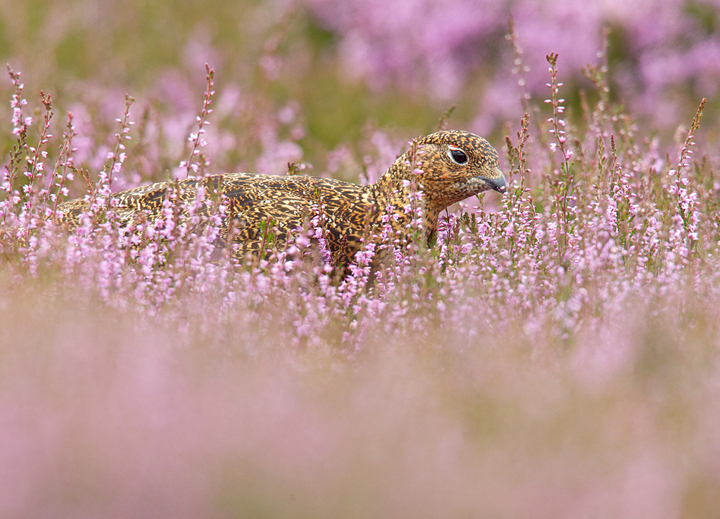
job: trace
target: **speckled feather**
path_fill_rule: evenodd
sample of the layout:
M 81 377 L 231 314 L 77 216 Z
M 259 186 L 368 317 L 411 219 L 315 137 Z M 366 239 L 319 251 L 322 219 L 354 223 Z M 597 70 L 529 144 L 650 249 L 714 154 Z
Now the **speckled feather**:
M 410 203 L 410 195 L 414 190 L 423 192 L 424 224 L 428 241 L 435 234 L 439 213 L 449 205 L 489 189 L 505 191 L 505 180 L 498 166 L 498 152 L 484 139 L 471 133 L 460 131 L 441 131 L 425 137 L 398 158 L 375 184 L 363 186 L 337 180 L 298 175 L 277 176 L 236 173 L 209 176 L 202 180 L 188 179 L 172 183 L 179 191 L 182 200 L 190 204 L 194 203 L 199 182 L 207 183 L 205 191 L 217 191 L 228 198 L 231 208 L 222 224 L 220 243 L 228 243 L 230 228 L 239 247 L 237 254 L 241 257 L 258 253 L 263 243 L 263 229 L 270 220 L 276 229 L 275 245 L 285 248 L 289 233 L 308 224 L 320 202 L 324 208 L 327 245 L 336 265 L 347 265 L 352 262 L 364 236 L 377 236 L 383 224 L 383 216 L 393 213 L 390 221 L 396 230 L 404 232 L 409 218 L 405 209 Z M 165 182 L 136 188 L 113 194 L 116 204 L 115 211 L 122 224 L 136 223 L 144 219 L 153 220 L 161 216 L 163 203 L 171 189 L 171 183 Z M 88 209 L 88 201 L 73 200 L 60 204 L 61 220 L 70 230 L 78 227 L 80 215 Z M 464 158 L 457 150 L 463 151 L 467 160 L 460 164 L 452 156 Z

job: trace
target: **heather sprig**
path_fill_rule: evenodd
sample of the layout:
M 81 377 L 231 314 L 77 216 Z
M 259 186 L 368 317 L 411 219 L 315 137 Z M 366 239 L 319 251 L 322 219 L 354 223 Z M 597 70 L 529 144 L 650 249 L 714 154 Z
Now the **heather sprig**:
M 1 228 L 11 224 L 9 218 L 15 216 L 14 207 L 22 200 L 16 185 L 16 180 L 20 173 L 24 157 L 29 155 L 27 139 L 28 126 L 32 124 L 32 118 L 23 116 L 23 107 L 27 105 L 27 100 L 21 96 L 24 85 L 20 80 L 21 72 L 14 72 L 8 63 L 7 70 L 14 89 L 10 104 L 12 111 L 12 135 L 16 136 L 13 147 L 3 168 L 3 180 L 0 186 L 2 214 Z
M 10 105 L 12 112 L 12 117 L 11 122 L 13 127 L 12 132 L 13 135 L 19 135 L 25 131 L 27 127 L 31 125 L 33 121 L 32 117 L 25 117 L 23 114 L 23 107 L 27 105 L 27 100 L 21 96 L 25 85 L 20 81 L 21 72 L 15 72 L 8 63 L 6 68 L 14 89 L 14 92 L 11 98 Z
M 204 171 L 209 164 L 208 158 L 200 153 L 200 149 L 206 146 L 207 142 L 204 136 L 206 132 L 205 126 L 211 124 L 206 118 L 214 111 L 209 107 L 212 103 L 212 98 L 215 94 L 214 87 L 214 70 L 206 62 L 205 66 L 206 72 L 206 86 L 201 113 L 196 117 L 197 125 L 197 131 L 189 135 L 188 140 L 191 144 L 191 150 L 190 155 L 187 161 L 182 161 L 178 167 L 186 169 L 186 178 L 193 174 L 203 176 Z M 199 156 L 200 162 L 195 164 L 196 156 Z
M 133 138 L 129 135 L 131 127 L 136 124 L 130 120 L 130 109 L 134 102 L 134 98 L 129 95 L 125 95 L 125 109 L 122 118 L 118 118 L 114 121 L 120 125 L 120 131 L 114 135 L 115 139 L 115 147 L 113 151 L 108 153 L 107 160 L 110 160 L 105 166 L 101 175 L 101 184 L 107 184 L 107 191 L 112 192 L 113 181 L 118 180 L 117 176 L 120 172 L 123 164 L 127 156 L 125 142 Z
M 689 168 L 693 152 L 692 147 L 696 144 L 693 140 L 700 124 L 706 102 L 703 97 L 692 121 L 691 126 L 680 152 L 677 168 L 669 170 L 668 174 L 674 178 L 674 185 L 669 186 L 668 191 L 671 195 L 677 196 L 677 211 L 682 223 L 683 229 L 687 235 L 688 249 L 695 250 L 694 246 L 698 240 L 698 226 L 700 217 L 697 211 L 698 201 L 698 195 L 691 186 L 687 177 L 681 177 L 683 171 Z
M 517 84 L 521 93 L 521 103 L 526 114 L 532 113 L 535 117 L 536 107 L 530 104 L 531 96 L 527 88 L 526 74 L 530 71 L 530 67 L 525 62 L 523 49 L 519 41 L 515 26 L 515 21 L 511 14 L 508 19 L 508 31 L 504 38 L 511 44 L 513 55 L 513 67 L 511 70 L 512 74 L 517 75 Z
M 410 178 L 403 179 L 401 188 L 409 202 L 402 208 L 405 215 L 405 228 L 403 234 L 407 239 L 407 245 L 408 249 L 424 250 L 427 244 L 426 233 L 426 224 L 424 220 L 425 202 L 424 195 L 419 184 L 423 171 L 422 158 L 424 151 L 418 143 L 416 138 L 408 142 L 409 148 L 405 165 L 411 173 Z
M 606 130 L 608 119 L 610 120 L 612 107 L 610 100 L 609 70 L 608 57 L 608 49 L 609 31 L 605 27 L 604 32 L 602 49 L 598 54 L 598 63 L 589 64 L 583 70 L 583 75 L 592 82 L 599 97 L 594 110 L 585 109 L 585 116 L 590 118 L 589 123 L 597 138 L 603 137 L 607 137 Z
M 573 211 L 574 191 L 574 179 L 573 164 L 570 160 L 574 154 L 569 145 L 566 128 L 564 99 L 559 97 L 559 88 L 564 85 L 557 80 L 557 54 L 551 53 L 546 58 L 550 65 L 549 69 L 551 80 L 547 85 L 551 91 L 551 96 L 543 102 L 551 106 L 553 115 L 546 121 L 551 124 L 548 131 L 556 140 L 548 145 L 554 156 L 558 151 L 562 159 L 559 170 L 554 170 L 551 175 L 546 176 L 552 187 L 556 212 L 558 219 L 558 225 L 562 227 L 559 231 L 559 242 L 563 248 L 567 243 L 566 237 Z
M 73 123 L 74 115 L 69 111 L 66 129 L 63 133 L 63 140 L 58 158 L 56 161 L 51 177 L 50 189 L 54 189 L 49 198 L 52 205 L 49 216 L 54 220 L 57 218 L 57 211 L 58 203 L 67 197 L 69 192 L 65 182 L 74 180 L 74 160 L 73 153 L 78 149 L 73 147 L 73 140 L 78 134 Z
M 44 185 L 45 171 L 45 161 L 48 156 L 47 145 L 53 136 L 49 133 L 51 120 L 54 114 L 52 110 L 52 97 L 41 90 L 41 99 L 44 109 L 37 146 L 27 146 L 28 155 L 26 159 L 27 164 L 22 174 L 27 178 L 22 187 L 25 200 L 20 217 L 30 222 L 28 229 L 35 228 L 46 215 L 37 215 L 36 206 L 40 204 L 47 195 L 47 191 Z

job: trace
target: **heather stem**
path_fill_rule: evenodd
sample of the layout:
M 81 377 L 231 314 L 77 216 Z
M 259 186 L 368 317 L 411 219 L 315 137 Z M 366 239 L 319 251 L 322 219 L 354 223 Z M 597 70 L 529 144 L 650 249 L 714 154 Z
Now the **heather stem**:
M 207 166 L 208 161 L 204 158 L 202 165 L 193 164 L 196 155 L 200 153 L 199 148 L 206 146 L 207 142 L 203 136 L 205 133 L 205 126 L 211 123 L 205 119 L 214 111 L 209 108 L 212 103 L 212 97 L 215 93 L 214 88 L 214 69 L 210 68 L 206 63 L 206 89 L 201 113 L 197 118 L 197 133 L 191 133 L 187 140 L 192 143 L 191 153 L 188 160 L 180 162 L 180 167 L 186 167 L 186 177 L 189 177 L 192 172 L 196 173 Z
M 45 111 L 43 117 L 43 124 L 40 131 L 39 141 L 37 147 L 29 147 L 28 149 L 32 155 L 28 160 L 30 168 L 24 172 L 29 181 L 24 187 L 26 197 L 25 208 L 25 213 L 28 218 L 31 214 L 35 205 L 42 202 L 46 193 L 44 187 L 38 188 L 38 186 L 44 173 L 44 160 L 47 156 L 47 151 L 44 149 L 52 136 L 49 132 L 50 124 L 52 118 L 54 114 L 52 111 L 52 100 L 51 96 L 41 91 L 41 98 Z
M 559 151 L 563 157 L 561 167 L 562 177 L 557 180 L 556 185 L 557 190 L 555 194 L 558 198 L 562 217 L 558 223 L 562 225 L 561 229 L 567 230 L 569 216 L 568 211 L 568 203 L 572 193 L 572 167 L 570 160 L 574 154 L 568 147 L 566 132 L 566 123 L 562 116 L 565 110 L 564 103 L 566 99 L 558 98 L 559 88 L 564 84 L 557 81 L 557 54 L 551 53 L 545 57 L 550 65 L 551 82 L 546 85 L 551 89 L 551 97 L 544 102 L 552 105 L 552 116 L 547 120 L 551 125 L 549 132 L 555 136 L 556 142 L 550 144 L 550 150 L 554 152 Z M 561 244 L 566 242 L 566 234 L 563 230 L 560 235 Z
M 124 141 L 131 140 L 131 136 L 129 135 L 130 129 L 135 123 L 129 120 L 129 115 L 130 109 L 135 99 L 129 95 L 125 95 L 125 110 L 122 119 L 119 118 L 115 121 L 120 124 L 121 128 L 120 132 L 115 134 L 116 144 L 114 151 L 107 156 L 112 161 L 105 166 L 105 171 L 107 175 L 107 181 L 108 191 L 112 190 L 113 181 L 117 179 L 116 175 L 120 172 L 123 163 L 126 157 Z
M 75 150 L 72 146 L 73 139 L 77 134 L 73 123 L 74 115 L 69 111 L 68 116 L 67 129 L 64 133 L 64 139 L 60 154 L 56 163 L 53 173 L 53 181 L 50 187 L 51 189 L 54 184 L 57 189 L 55 194 L 52 212 L 52 218 L 56 220 L 57 214 L 57 207 L 61 199 L 67 196 L 69 190 L 65 186 L 66 180 L 73 180 L 73 175 L 72 171 L 68 172 L 68 168 L 72 168 L 73 164 L 73 159 L 72 154 Z

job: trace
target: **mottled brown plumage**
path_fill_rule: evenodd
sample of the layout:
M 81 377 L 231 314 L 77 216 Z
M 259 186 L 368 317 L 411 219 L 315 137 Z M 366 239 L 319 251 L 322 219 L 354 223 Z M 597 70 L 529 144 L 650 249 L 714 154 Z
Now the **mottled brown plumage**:
M 257 254 L 263 243 L 263 229 L 269 220 L 277 229 L 275 238 L 277 246 L 284 249 L 289 233 L 300 227 L 306 226 L 321 203 L 324 209 L 327 245 L 337 265 L 347 265 L 352 262 L 363 237 L 378 234 L 388 213 L 392 213 L 390 221 L 396 230 L 404 232 L 409 217 L 406 210 L 411 203 L 411 194 L 420 190 L 423 194 L 423 219 L 428 241 L 434 236 L 440 212 L 454 203 L 489 189 L 505 191 L 505 180 L 498 166 L 498 153 L 487 141 L 471 133 L 460 131 L 441 131 L 427 136 L 398 158 L 375 184 L 363 186 L 337 180 L 298 175 L 275 176 L 238 173 L 210 176 L 201 180 L 189 179 L 171 183 L 180 189 L 182 199 L 192 203 L 196 198 L 198 182 L 206 183 L 205 192 L 219 191 L 231 201 L 232 227 L 227 216 L 222 225 L 223 240 L 227 241 L 231 228 L 239 245 L 238 254 L 242 257 L 249 253 Z M 113 195 L 117 202 L 115 211 L 124 225 L 145 219 L 154 220 L 160 216 L 170 185 L 164 182 L 127 190 Z M 78 218 L 87 208 L 87 202 L 79 199 L 61 204 L 62 220 L 70 229 L 79 226 Z

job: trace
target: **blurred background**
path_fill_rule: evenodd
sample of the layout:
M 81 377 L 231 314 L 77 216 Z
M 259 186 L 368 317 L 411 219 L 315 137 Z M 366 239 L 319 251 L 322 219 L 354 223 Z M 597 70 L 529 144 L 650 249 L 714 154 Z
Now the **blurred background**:
M 128 156 L 129 184 L 172 171 L 185 154 L 187 136 L 202 105 L 206 62 L 216 70 L 216 93 L 206 151 L 215 171 L 246 170 L 282 174 L 288 161 L 310 162 L 319 173 L 355 180 L 382 154 L 390 161 L 409 138 L 436 130 L 441 115 L 456 105 L 449 126 L 479 132 L 500 148 L 504 134 L 515 135 L 523 110 L 523 93 L 537 101 L 548 98 L 546 53 L 559 52 L 559 69 L 571 120 L 582 112 L 582 95 L 597 96 L 594 86 L 583 76 L 583 67 L 598 62 L 606 40 L 612 96 L 645 125 L 647 132 L 669 140 L 680 125 L 687 126 L 702 96 L 708 98 L 705 135 L 716 137 L 720 61 L 719 0 L 553 0 L 450 0 L 442 2 L 427 0 L 271 0 L 265 1 L 123 0 L 0 0 L 0 58 L 22 73 L 30 108 L 39 108 L 39 90 L 52 94 L 58 120 L 72 110 L 78 132 L 76 162 L 94 170 L 100 169 L 113 142 L 115 118 L 122 116 L 125 93 L 136 97 L 130 116 L 138 125 Z M 12 84 L 0 80 L 0 96 L 10 99 Z M 515 47 L 508 37 L 508 18 L 515 20 Z M 10 129 L 10 109 L 6 101 L 0 114 Z M 2 154 L 12 146 L 11 136 L 3 131 Z
M 459 235 L 412 264 L 388 296 L 351 296 L 305 268 L 229 272 L 157 249 L 149 274 L 128 264 L 121 240 L 42 240 L 0 251 L 0 518 L 186 517 L 345 518 L 529 517 L 717 518 L 720 489 L 720 237 L 718 160 L 691 164 L 680 178 L 671 173 L 701 97 L 708 97 L 695 156 L 719 153 L 720 0 L 269 0 L 0 0 L 0 57 L 23 76 L 20 93 L 7 76 L 0 83 L 0 151 L 7 162 L 16 143 L 11 98 L 26 99 L 27 147 L 37 147 L 44 114 L 40 91 L 53 95 L 52 139 L 29 169 L 50 177 L 72 112 L 74 164 L 96 178 L 116 145 L 127 94 L 134 97 L 125 161 L 114 190 L 183 173 L 207 87 L 205 63 L 215 68 L 215 92 L 203 151 L 210 172 L 241 171 L 282 174 L 290 162 L 310 163 L 314 174 L 365 182 L 377 178 L 412 137 L 432 132 L 453 105 L 448 125 L 488 136 L 507 167 L 505 136 L 516 139 L 524 110 L 537 110 L 526 144 L 529 194 L 481 201 Z M 578 192 L 568 193 L 542 117 L 550 78 L 545 55 L 556 51 L 568 124 Z M 603 64 L 606 55 L 610 102 L 596 112 L 606 120 L 587 131 L 587 106 L 595 108 L 600 95 L 582 68 Z M 571 237 L 561 245 L 555 200 L 578 204 Z M 614 131 L 619 159 L 604 134 L 605 149 L 599 150 L 597 135 Z M 87 186 L 77 174 L 69 196 L 82 196 Z M 16 165 L 32 150 L 19 146 Z

